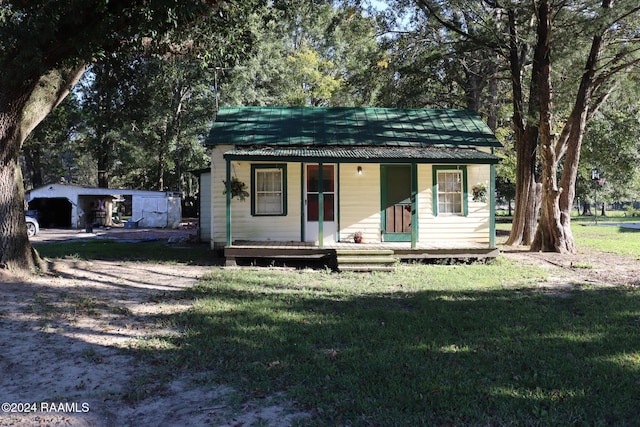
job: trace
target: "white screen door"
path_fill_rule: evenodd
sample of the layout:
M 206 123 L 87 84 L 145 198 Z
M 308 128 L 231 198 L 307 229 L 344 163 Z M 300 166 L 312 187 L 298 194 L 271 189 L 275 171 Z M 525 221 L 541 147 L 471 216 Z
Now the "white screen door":
M 319 239 L 318 230 L 319 222 L 319 173 L 320 169 L 318 164 L 307 164 L 305 168 L 305 240 L 309 242 L 317 242 Z M 324 218 L 323 227 L 324 243 L 332 243 L 336 241 L 336 179 L 335 175 L 336 171 L 335 165 L 331 164 L 323 164 L 322 170 L 323 174 L 323 182 Z

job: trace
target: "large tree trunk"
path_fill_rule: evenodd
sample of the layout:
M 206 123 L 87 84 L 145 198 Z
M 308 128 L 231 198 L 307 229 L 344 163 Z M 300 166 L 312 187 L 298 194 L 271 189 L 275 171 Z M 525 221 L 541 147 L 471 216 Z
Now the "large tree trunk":
M 12 271 L 34 272 L 42 263 L 37 253 L 30 244 L 26 231 L 26 224 L 24 216 L 24 191 L 22 175 L 18 162 L 19 154 L 22 144 L 31 131 L 40 123 L 53 108 L 61 102 L 85 70 L 83 66 L 74 69 L 52 70 L 24 84 L 7 82 L 0 83 L 0 217 L 4 219 L 0 223 L 0 268 Z
M 109 177 L 110 159 L 111 157 L 110 152 L 110 148 L 109 137 L 105 136 L 104 133 L 98 138 L 99 144 L 99 152 L 97 162 L 98 171 L 97 182 L 99 188 L 109 188 Z
M 42 161 L 41 152 L 40 148 L 29 150 L 23 150 L 23 154 L 25 161 L 26 174 L 29 178 L 31 183 L 31 187 L 36 188 L 44 185 L 42 174 Z
M 24 191 L 21 171 L 17 162 L 16 145 L 15 138 L 10 138 L 9 141 L 2 140 L 2 155 L 0 159 L 0 215 L 3 219 L 0 223 L 0 268 L 15 271 L 23 270 L 34 271 L 39 262 L 39 257 L 30 244 L 26 232 L 26 224 L 24 214 Z M 11 128 L 15 128 L 15 119 L 11 119 L 9 115 L 0 112 L 0 132 L 12 133 Z
M 553 143 L 551 113 L 550 60 L 544 61 L 550 65 L 545 68 L 541 80 L 546 87 L 541 92 L 541 126 L 548 127 L 541 136 L 541 147 L 544 151 L 543 156 L 543 174 L 554 174 L 546 177 L 550 181 L 543 181 L 545 188 L 543 192 L 543 214 L 540 219 L 539 230 L 531 246 L 531 251 L 553 251 L 561 253 L 574 253 L 576 249 L 570 225 L 571 221 L 571 212 L 575 195 L 575 187 L 582 143 L 588 118 L 605 100 L 606 96 L 601 97 L 590 110 L 590 100 L 597 85 L 595 77 L 603 46 L 603 34 L 596 34 L 593 38 L 589 55 L 587 59 L 573 109 L 556 144 Z M 559 187 L 557 185 L 558 166 L 564 156 L 563 169 Z M 549 25 L 546 32 L 547 46 L 551 31 L 547 16 L 547 21 L 540 21 L 540 25 Z M 612 0 L 604 0 L 601 7 L 609 10 L 612 6 Z M 546 54 L 550 56 L 550 49 L 546 48 Z
M 155 186 L 157 191 L 164 191 L 164 183 L 165 161 L 165 153 L 163 149 L 158 152 L 158 157 L 156 169 Z
M 558 171 L 558 159 L 556 151 L 556 137 L 553 131 L 551 69 L 551 4 L 547 1 L 540 1 L 538 9 L 537 43 L 534 62 L 539 62 L 539 71 L 534 77 L 538 82 L 539 91 L 540 121 L 539 148 L 542 167 L 542 205 L 539 225 L 533 242 L 531 246 L 531 251 L 548 251 L 564 253 L 573 253 L 575 249 L 570 227 L 565 227 L 561 221 L 560 196 L 563 189 L 558 187 L 557 177 Z
M 537 98 L 538 85 L 534 78 L 530 86 L 529 103 L 528 110 L 525 114 L 522 78 L 522 71 L 524 67 L 520 54 L 519 38 L 515 20 L 515 12 L 510 10 L 508 16 L 510 39 L 510 71 L 512 80 L 513 100 L 513 120 L 517 162 L 516 171 L 516 192 L 514 216 L 511 231 L 506 245 L 530 245 L 534 237 L 537 225 L 537 220 L 540 203 L 540 197 L 541 185 L 537 182 L 536 169 L 536 152 L 539 131 L 537 123 L 530 118 L 537 115 L 539 104 Z M 539 65 L 534 62 L 532 72 L 535 76 L 538 71 Z

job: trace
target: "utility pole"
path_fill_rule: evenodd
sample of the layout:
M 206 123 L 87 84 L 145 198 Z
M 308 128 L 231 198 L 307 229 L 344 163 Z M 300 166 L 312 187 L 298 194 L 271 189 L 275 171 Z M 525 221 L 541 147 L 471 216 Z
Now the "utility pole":
M 594 199 L 594 219 L 596 226 L 597 224 L 597 216 L 598 212 L 597 199 L 597 194 L 598 184 L 600 176 L 600 172 L 597 168 L 593 168 L 591 172 L 591 178 L 594 185 L 594 190 L 595 194 Z
M 597 202 L 597 191 L 599 187 L 603 186 L 606 182 L 606 178 L 600 176 L 600 172 L 597 168 L 593 168 L 591 172 L 591 178 L 594 185 L 594 190 L 595 194 L 594 199 L 594 220 L 597 226 L 598 207 Z M 604 200 L 603 202 L 603 216 L 604 214 Z

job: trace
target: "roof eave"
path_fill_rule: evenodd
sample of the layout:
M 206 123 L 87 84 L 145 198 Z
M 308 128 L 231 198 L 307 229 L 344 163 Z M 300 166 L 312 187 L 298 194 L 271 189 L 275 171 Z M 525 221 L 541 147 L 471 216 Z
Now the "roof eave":
M 427 158 L 405 157 L 378 157 L 374 158 L 368 157 L 355 157 L 349 158 L 326 156 L 301 156 L 297 155 L 289 156 L 282 156 L 258 154 L 244 154 L 226 153 L 222 156 L 225 160 L 232 161 L 279 162 L 302 163 L 348 163 L 346 164 L 359 163 L 377 164 L 384 163 L 401 163 L 405 164 L 410 163 L 435 164 L 496 164 L 502 160 L 496 156 L 492 158 Z

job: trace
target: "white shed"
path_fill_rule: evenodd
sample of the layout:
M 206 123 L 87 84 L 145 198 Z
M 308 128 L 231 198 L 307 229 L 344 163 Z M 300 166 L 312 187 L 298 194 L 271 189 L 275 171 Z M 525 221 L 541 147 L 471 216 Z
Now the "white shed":
M 180 193 L 121 189 L 109 189 L 60 184 L 51 184 L 27 191 L 25 198 L 29 210 L 38 210 L 40 226 L 52 228 L 82 228 L 89 222 L 104 225 L 110 225 L 115 202 L 122 201 L 133 221 L 137 221 L 138 226 L 149 228 L 178 228 L 182 218 Z

